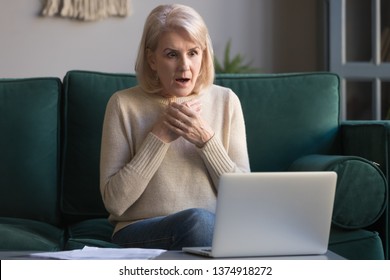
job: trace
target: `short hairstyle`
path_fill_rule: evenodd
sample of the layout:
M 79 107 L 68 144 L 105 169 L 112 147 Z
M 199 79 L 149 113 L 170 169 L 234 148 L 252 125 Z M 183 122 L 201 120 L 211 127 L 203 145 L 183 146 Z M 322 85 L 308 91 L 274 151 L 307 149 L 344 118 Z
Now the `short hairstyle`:
M 147 57 L 147 48 L 154 52 L 157 48 L 160 37 L 165 32 L 183 30 L 188 33 L 189 37 L 200 46 L 203 52 L 201 68 L 194 90 L 196 94 L 202 89 L 212 84 L 214 80 L 215 72 L 213 59 L 214 55 L 211 41 L 206 24 L 202 18 L 193 8 L 178 4 L 170 4 L 166 5 L 160 5 L 153 9 L 147 18 L 145 23 L 142 37 L 140 43 L 135 68 L 139 84 L 146 92 L 153 93 L 159 92 L 162 88 L 160 82 L 156 77 L 155 71 L 150 68 Z

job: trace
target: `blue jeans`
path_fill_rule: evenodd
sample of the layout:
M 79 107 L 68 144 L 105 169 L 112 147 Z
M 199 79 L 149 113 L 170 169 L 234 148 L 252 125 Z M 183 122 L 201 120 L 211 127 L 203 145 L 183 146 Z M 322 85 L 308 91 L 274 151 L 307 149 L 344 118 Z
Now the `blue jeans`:
M 168 216 L 156 217 L 140 221 L 129 225 L 115 233 L 112 238 L 113 242 L 123 247 L 132 248 L 152 248 L 170 250 L 180 250 L 184 247 L 199 246 L 211 246 L 214 226 L 215 215 L 207 210 L 198 208 L 191 208 Z

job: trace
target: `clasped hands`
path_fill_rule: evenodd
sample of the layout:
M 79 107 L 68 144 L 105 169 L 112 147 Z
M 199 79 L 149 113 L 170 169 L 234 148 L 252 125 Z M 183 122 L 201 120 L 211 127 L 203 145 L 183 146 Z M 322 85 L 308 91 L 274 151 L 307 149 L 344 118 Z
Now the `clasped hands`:
M 169 143 L 181 137 L 182 137 L 199 148 L 203 147 L 206 142 L 214 135 L 214 132 L 209 125 L 205 122 L 201 116 L 201 105 L 200 100 L 197 99 L 179 104 L 175 102 L 171 102 L 157 123 L 153 126 L 152 132 L 164 142 Z

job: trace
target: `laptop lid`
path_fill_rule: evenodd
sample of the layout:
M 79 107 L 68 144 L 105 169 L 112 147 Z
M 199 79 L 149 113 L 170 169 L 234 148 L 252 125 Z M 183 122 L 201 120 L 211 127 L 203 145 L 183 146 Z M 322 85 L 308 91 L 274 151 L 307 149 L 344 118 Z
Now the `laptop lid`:
M 212 245 L 211 256 L 216 257 L 269 256 L 323 254 L 327 251 L 337 177 L 336 172 L 274 172 L 270 173 L 240 173 L 225 174 L 221 177 L 219 186 L 215 225 Z

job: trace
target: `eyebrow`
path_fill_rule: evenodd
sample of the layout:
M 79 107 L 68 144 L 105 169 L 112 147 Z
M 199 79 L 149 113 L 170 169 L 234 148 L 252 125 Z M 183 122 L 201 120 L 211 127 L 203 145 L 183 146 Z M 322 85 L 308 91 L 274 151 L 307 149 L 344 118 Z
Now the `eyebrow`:
M 178 51 L 177 49 L 169 47 L 168 47 L 163 50 L 164 52 L 169 51 Z M 191 48 L 188 50 L 186 51 L 191 51 L 200 50 L 201 48 L 197 46 L 193 48 Z

